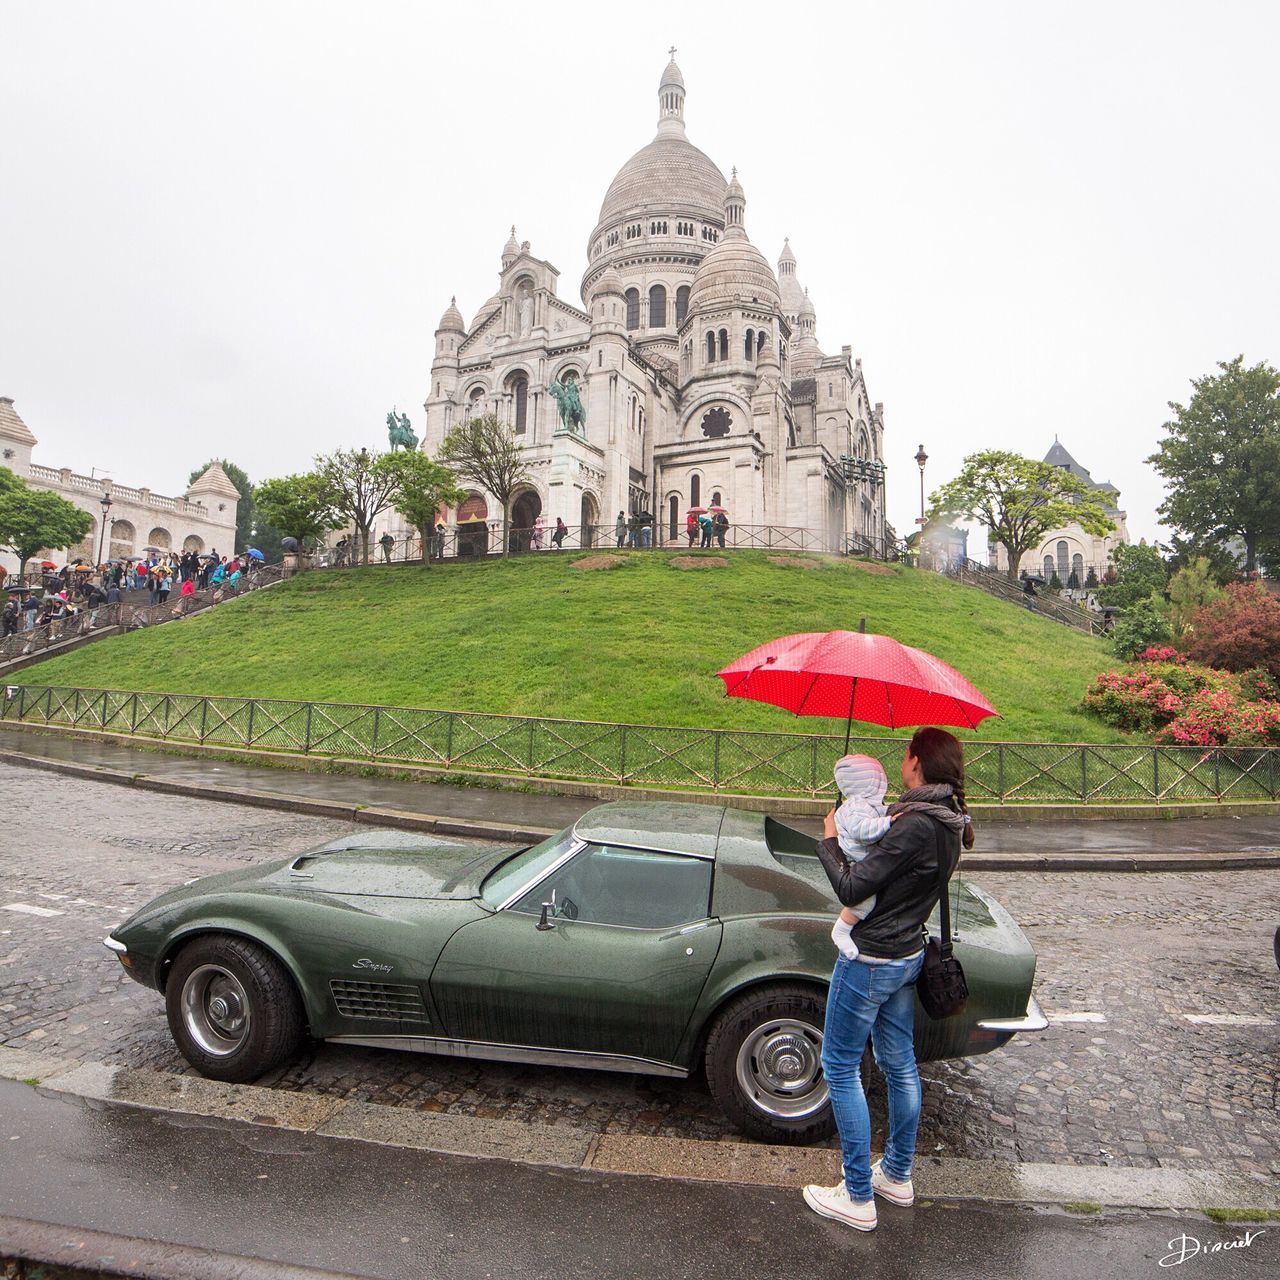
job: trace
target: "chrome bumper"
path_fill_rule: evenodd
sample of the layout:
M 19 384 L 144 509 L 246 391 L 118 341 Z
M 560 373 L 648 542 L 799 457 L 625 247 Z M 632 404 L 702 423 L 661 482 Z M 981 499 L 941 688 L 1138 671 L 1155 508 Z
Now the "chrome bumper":
M 103 941 L 103 945 L 114 953 L 121 954 L 127 953 L 127 946 L 109 934 Z
M 989 1030 L 1003 1033 L 1036 1032 L 1046 1029 L 1050 1024 L 1034 997 L 1029 997 L 1026 1012 L 1022 1017 L 999 1019 L 988 1019 L 979 1021 L 977 1025 L 979 1029 Z

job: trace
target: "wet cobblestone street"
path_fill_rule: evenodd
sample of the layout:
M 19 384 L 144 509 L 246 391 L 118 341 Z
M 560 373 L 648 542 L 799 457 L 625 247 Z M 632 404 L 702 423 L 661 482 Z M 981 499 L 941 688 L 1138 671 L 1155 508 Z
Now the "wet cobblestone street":
M 980 873 L 972 877 L 1013 912 L 1039 954 L 1037 996 L 1051 1019 L 1051 1028 L 984 1057 L 926 1067 L 919 1151 L 971 1158 L 1280 1173 L 1277 1073 L 1280 1062 L 1280 980 L 1270 938 L 1280 918 L 1280 875 L 1266 871 L 1180 874 Z M 145 793 L 0 764 L 0 1043 L 70 1059 L 122 1063 L 163 1072 L 188 1071 L 169 1039 L 161 998 L 131 981 L 100 944 L 111 927 L 162 890 L 191 878 L 286 855 L 350 830 L 344 823 Z M 428 1110 L 577 1126 L 601 1132 L 736 1140 L 699 1077 L 688 1081 L 518 1066 L 322 1045 L 263 1084 Z M 218 768 L 209 765 L 209 786 L 218 787 Z

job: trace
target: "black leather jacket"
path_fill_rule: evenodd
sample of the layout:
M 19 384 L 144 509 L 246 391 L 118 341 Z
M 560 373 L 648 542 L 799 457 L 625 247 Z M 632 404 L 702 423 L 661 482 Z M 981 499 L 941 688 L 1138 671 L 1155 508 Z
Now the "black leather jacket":
M 923 927 L 938 901 L 938 851 L 943 851 L 948 859 L 948 880 L 958 864 L 961 848 L 960 834 L 922 813 L 910 812 L 898 819 L 861 862 L 849 864 L 834 837 L 818 842 L 818 855 L 840 902 L 848 907 L 875 893 L 877 899 L 872 912 L 852 929 L 852 940 L 866 956 L 882 959 L 902 959 L 919 951 L 924 944 Z

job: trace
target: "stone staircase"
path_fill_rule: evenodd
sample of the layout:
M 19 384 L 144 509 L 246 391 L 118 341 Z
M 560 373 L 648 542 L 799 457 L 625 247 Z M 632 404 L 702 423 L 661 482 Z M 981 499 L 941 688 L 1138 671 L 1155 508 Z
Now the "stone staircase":
M 953 580 L 974 587 L 995 597 L 1026 608 L 1033 613 L 1090 635 L 1102 635 L 1102 622 L 1093 612 L 1046 595 L 1028 597 L 1019 585 L 1003 573 L 968 559 L 958 559 L 948 565 L 944 573 Z

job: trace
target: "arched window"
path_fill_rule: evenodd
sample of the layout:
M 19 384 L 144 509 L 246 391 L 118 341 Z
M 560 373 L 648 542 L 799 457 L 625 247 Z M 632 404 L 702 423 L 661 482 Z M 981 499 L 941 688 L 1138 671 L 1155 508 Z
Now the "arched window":
M 669 500 L 669 540 L 674 541 L 678 539 L 679 533 L 679 496 L 673 494 Z
M 721 329 L 719 332 L 719 357 L 721 361 L 725 361 L 729 359 L 728 338 L 727 330 Z
M 632 288 L 627 290 L 625 294 L 626 310 L 626 330 L 631 331 L 638 330 L 640 322 L 640 297 L 637 289 Z
M 747 328 L 744 338 L 744 355 L 746 360 L 752 361 L 754 353 L 754 331 Z
M 762 355 L 765 346 L 766 336 L 765 331 L 758 331 L 756 336 L 757 342 L 757 359 Z
M 717 506 L 722 504 L 721 492 L 717 490 L 712 492 L 711 505 L 713 506 Z
M 654 285 L 649 291 L 649 328 L 661 328 L 666 327 L 667 301 L 667 294 L 665 288 L 661 285 Z
M 1064 540 L 1058 540 L 1056 547 L 1058 575 L 1065 582 L 1069 574 L 1069 550 L 1068 543 Z
M 514 431 L 518 434 L 523 434 L 527 431 L 528 378 L 524 373 L 518 372 L 511 377 L 507 384 L 507 388 L 513 398 L 513 423 Z
M 700 478 L 697 474 L 690 476 L 690 505 L 695 507 L 700 505 Z
M 1052 578 L 1054 571 L 1054 561 L 1052 556 L 1046 554 L 1043 559 L 1043 575 L 1047 581 Z
M 690 286 L 682 285 L 676 290 L 675 311 L 675 322 L 677 326 L 681 325 L 687 317 Z
M 715 358 L 715 333 L 709 330 L 706 335 L 706 363 L 714 362 Z
M 477 386 L 471 390 L 469 395 L 468 410 L 468 417 L 479 415 L 483 412 L 483 402 L 485 394 L 485 389 L 481 386 Z
M 633 395 L 630 401 L 630 429 L 635 430 L 637 419 L 637 398 Z
M 1076 576 L 1078 586 L 1083 586 L 1085 576 L 1083 566 L 1083 558 L 1081 553 L 1076 553 L 1072 556 L 1071 569 L 1072 573 Z

